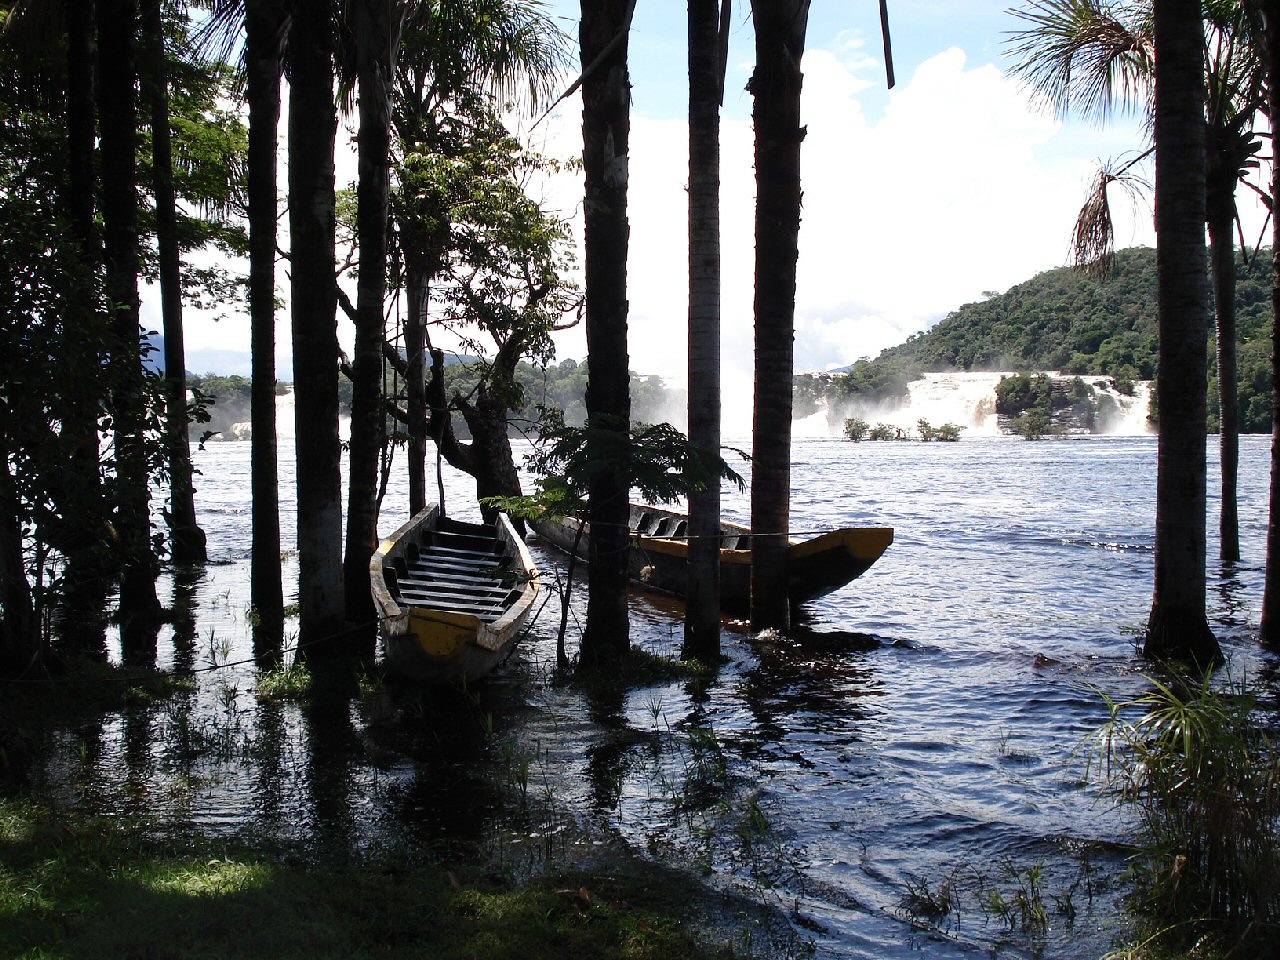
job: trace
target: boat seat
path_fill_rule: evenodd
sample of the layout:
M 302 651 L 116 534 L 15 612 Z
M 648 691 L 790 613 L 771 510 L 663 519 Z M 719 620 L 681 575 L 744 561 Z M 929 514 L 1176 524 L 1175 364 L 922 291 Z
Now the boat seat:
M 721 549 L 737 549 L 740 538 L 738 535 L 726 534 L 721 536 Z
M 671 536 L 672 530 L 676 522 L 676 518 L 669 517 L 662 517 L 652 530 L 652 536 L 659 538 L 667 538 Z
M 682 519 L 677 522 L 674 529 L 671 533 L 670 536 L 677 539 L 686 537 L 688 529 L 688 521 Z
M 651 534 L 655 518 L 652 513 L 646 511 L 640 513 L 636 520 L 634 529 L 636 533 L 647 535 Z

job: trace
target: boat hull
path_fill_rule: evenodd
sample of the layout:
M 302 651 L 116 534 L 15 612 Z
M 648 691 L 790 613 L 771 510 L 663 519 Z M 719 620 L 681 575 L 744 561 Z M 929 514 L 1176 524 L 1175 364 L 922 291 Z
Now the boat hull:
M 866 572 L 894 540 L 892 527 L 841 528 L 806 540 L 792 540 L 788 553 L 788 595 L 794 607 L 832 592 Z M 681 598 L 686 590 L 688 545 L 686 516 L 677 512 L 633 503 L 631 510 L 632 543 L 629 558 L 629 575 L 640 587 Z M 721 523 L 721 608 L 732 614 L 747 614 L 750 605 L 751 535 L 748 527 L 730 523 Z M 587 559 L 589 531 L 578 538 L 580 522 L 571 517 L 559 521 L 541 520 L 532 524 L 541 539 L 565 553 L 576 552 L 581 559 Z
M 441 516 L 434 505 L 422 511 L 381 544 L 370 561 L 371 592 L 378 615 L 386 662 L 398 673 L 416 680 L 473 682 L 484 677 L 510 654 L 521 628 L 531 614 L 539 580 L 526 546 L 502 514 L 493 527 L 461 523 Z

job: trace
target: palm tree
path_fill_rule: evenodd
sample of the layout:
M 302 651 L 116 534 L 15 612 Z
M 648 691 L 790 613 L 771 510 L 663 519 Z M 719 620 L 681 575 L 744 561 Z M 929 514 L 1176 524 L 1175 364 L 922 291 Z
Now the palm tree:
M 102 166 L 102 206 L 107 295 L 112 317 L 113 345 L 110 363 L 116 460 L 116 514 L 122 560 L 120 606 L 126 642 L 146 632 L 138 630 L 157 619 L 161 607 L 155 590 L 156 566 L 150 543 L 148 472 L 142 436 L 144 405 L 140 348 L 138 281 L 140 263 L 138 228 L 136 154 L 135 37 L 138 22 L 136 0 L 98 0 L 99 82 L 97 98 Z
M 1207 85 L 1206 198 L 1214 284 L 1221 461 L 1220 559 L 1231 563 L 1239 559 L 1237 506 L 1238 422 L 1236 368 L 1234 225 L 1236 218 L 1235 188 L 1256 165 L 1255 157 L 1261 142 L 1253 122 L 1262 105 L 1264 92 L 1255 18 L 1248 5 L 1207 0 L 1202 10 L 1212 38 L 1203 48 L 1203 70 Z M 1141 108 L 1150 116 L 1155 57 L 1151 0 L 1137 0 L 1114 8 L 1094 0 L 1035 0 L 1014 13 L 1031 25 L 1015 35 L 1011 53 L 1020 60 L 1015 69 L 1062 114 L 1073 108 L 1104 120 L 1116 106 Z M 1077 221 L 1074 240 L 1077 265 L 1103 276 L 1109 271 L 1114 251 L 1107 190 L 1113 184 L 1132 184 L 1132 161 L 1117 169 L 1103 167 Z
M 398 133 L 408 136 L 404 148 L 416 150 L 437 123 L 431 117 L 449 104 L 484 95 L 515 96 L 535 107 L 545 95 L 559 61 L 556 30 L 531 0 L 448 0 L 436 3 L 354 0 L 348 6 L 356 78 L 359 84 L 359 167 L 357 227 L 359 250 L 359 280 L 355 317 L 356 334 L 353 369 L 352 432 L 345 569 L 349 620 L 362 623 L 373 613 L 367 587 L 367 562 L 376 544 L 376 486 L 385 416 L 381 393 L 385 331 L 383 314 L 388 260 L 388 204 L 393 98 L 395 94 Z M 442 260 L 432 253 L 434 237 L 409 254 L 410 320 L 406 327 L 408 394 L 415 417 L 410 417 L 411 502 L 418 507 L 425 502 L 425 310 L 430 281 Z M 401 28 L 411 40 L 404 51 L 404 70 L 399 70 Z
M 1218 384 L 1221 505 L 1219 522 L 1220 560 L 1230 563 L 1240 560 L 1237 483 L 1239 452 L 1239 429 L 1236 314 L 1236 269 L 1234 253 L 1234 230 L 1237 219 L 1236 188 L 1248 172 L 1257 166 L 1255 157 L 1263 142 L 1254 128 L 1255 117 L 1265 108 L 1266 89 L 1259 29 L 1249 5 L 1213 3 L 1208 20 L 1215 39 L 1206 52 L 1207 115 L 1206 204 L 1214 293 Z
M 181 269 L 172 152 L 164 30 L 160 0 L 143 0 L 141 21 L 145 67 L 142 71 L 144 97 L 149 101 L 152 138 L 152 161 L 164 346 L 166 401 L 165 422 L 166 446 L 170 484 L 168 519 L 171 532 L 173 562 L 181 566 L 203 563 L 207 559 L 205 534 L 198 525 L 194 497 L 193 469 L 190 456 L 182 310 Z
M 580 665 L 589 670 L 599 670 L 629 651 L 627 596 L 629 489 L 628 469 L 616 452 L 628 449 L 630 408 L 627 332 L 626 262 L 628 246 L 627 210 L 629 121 L 628 40 L 634 0 L 581 0 L 580 44 L 583 112 L 583 164 L 585 176 L 585 225 L 586 332 L 589 372 L 586 394 L 588 457 L 598 466 L 590 482 L 588 516 L 592 532 L 589 554 L 589 591 L 587 621 L 580 649 Z
M 1280 415 L 1275 415 L 1280 409 L 1280 218 L 1272 217 L 1273 289 L 1272 366 L 1273 440 L 1271 448 L 1271 467 L 1265 579 L 1260 624 L 1261 643 L 1273 648 L 1280 646 Z M 1265 44 L 1267 80 L 1268 112 L 1271 118 L 1280 117 L 1280 0 L 1261 0 L 1260 4 L 1265 20 Z M 1280 163 L 1273 163 L 1271 191 L 1273 197 L 1280 196 Z
M 371 623 L 374 611 L 368 585 L 368 563 L 376 544 L 378 463 L 383 444 L 385 418 L 382 403 L 382 355 L 385 336 L 384 309 L 388 258 L 387 231 L 391 147 L 390 132 L 390 97 L 404 6 L 399 0 L 352 0 L 348 10 L 359 95 L 357 221 L 359 268 L 354 324 L 353 386 L 349 454 L 349 487 L 344 568 L 346 615 L 351 623 Z
M 456 134 L 455 127 L 469 125 L 473 100 L 490 97 L 499 102 L 521 102 L 536 110 L 553 92 L 552 85 L 565 58 L 563 36 L 544 13 L 538 0 L 448 0 L 413 4 L 407 14 L 391 118 L 401 153 L 458 155 L 467 136 Z M 421 192 L 407 187 L 404 178 L 413 174 L 402 166 L 396 222 L 406 295 L 404 333 L 410 511 L 420 510 L 426 501 L 427 390 L 428 312 L 432 284 L 444 266 L 450 244 L 449 199 L 434 191 Z M 441 118 L 452 103 L 454 116 L 446 123 Z M 478 128 L 484 130 L 488 120 L 480 119 Z
M 81 634 L 81 645 L 87 650 L 101 645 L 101 630 L 95 626 L 80 630 L 81 625 L 94 624 L 104 600 L 105 565 L 100 545 L 106 541 L 107 511 L 101 475 L 98 431 L 102 359 L 97 346 L 105 340 L 104 320 L 89 279 L 102 261 L 101 240 L 95 218 L 95 163 L 96 111 L 94 99 L 95 15 L 93 0 L 66 0 L 64 7 L 67 40 L 66 111 L 68 163 L 64 210 L 84 269 L 72 288 L 68 306 L 73 322 L 64 325 L 65 341 L 60 354 L 76 370 L 77 389 L 70 391 L 64 415 L 64 430 L 76 440 L 67 465 L 79 510 L 65 510 L 69 523 L 87 534 L 67 549 L 66 626 Z M 73 363 L 69 358 L 83 358 L 85 362 Z
M 290 92 L 288 131 L 292 338 L 296 405 L 297 539 L 299 558 L 299 641 L 305 646 L 336 636 L 343 628 L 342 519 L 338 401 L 337 289 L 335 275 L 335 178 L 334 155 L 337 120 L 334 92 L 334 17 L 329 0 L 292 0 L 288 45 Z
M 754 99 L 755 155 L 757 189 L 755 276 L 755 390 L 751 500 L 752 553 L 751 620 L 754 629 L 788 628 L 790 616 L 786 565 L 789 519 L 794 317 L 801 198 L 800 147 L 805 133 L 800 124 L 801 67 L 809 6 L 808 0 L 752 0 L 756 40 L 756 65 L 749 87 Z
M 251 590 L 256 648 L 267 660 L 276 657 L 283 639 L 283 608 L 278 489 L 275 347 L 275 267 L 277 236 L 277 131 L 280 107 L 280 83 L 284 37 L 288 27 L 286 0 L 246 0 L 245 13 L 247 102 L 249 114 L 249 144 L 247 197 L 249 228 L 249 294 L 252 370 L 251 403 L 251 473 L 252 507 Z
M 1156 200 L 1159 349 L 1157 397 L 1161 418 L 1158 453 L 1154 595 L 1143 651 L 1152 658 L 1189 660 L 1206 669 L 1222 659 L 1220 649 L 1208 625 L 1205 609 L 1205 453 L 1208 302 L 1206 285 L 1205 216 L 1205 93 L 1202 51 L 1204 36 L 1199 0 L 1154 0 L 1154 35 L 1158 54 L 1155 71 Z
M 729 0 L 721 7 L 717 0 L 689 0 L 689 295 L 688 418 L 690 443 L 711 451 L 719 451 L 721 406 L 720 381 L 719 112 L 722 100 L 730 6 Z M 684 647 L 686 655 L 709 661 L 720 654 L 719 552 L 720 492 L 718 482 L 688 494 L 690 530 Z

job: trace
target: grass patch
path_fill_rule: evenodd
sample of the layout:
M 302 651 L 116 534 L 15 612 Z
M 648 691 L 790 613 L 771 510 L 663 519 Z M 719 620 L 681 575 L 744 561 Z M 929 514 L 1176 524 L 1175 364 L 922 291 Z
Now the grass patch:
M 279 665 L 259 675 L 255 684 L 255 694 L 262 699 L 277 701 L 291 700 L 296 701 L 306 700 L 311 695 L 313 680 L 312 675 L 306 663 L 298 662 L 291 665 Z
M 727 947 L 702 945 L 681 923 L 687 892 L 637 877 L 579 874 L 544 877 L 520 886 L 460 865 L 379 860 L 303 866 L 257 851 L 200 841 L 179 846 L 150 840 L 113 822 L 73 818 L 26 801 L 0 800 L 0 957 L 55 958 L 125 956 L 182 959 L 217 958 L 458 958 L 532 960 L 570 956 L 673 960 L 734 956 Z
M 717 668 L 696 660 L 683 660 L 657 654 L 638 648 L 632 648 L 622 657 L 602 668 L 590 670 L 578 667 L 573 678 L 574 684 L 586 692 L 612 692 L 622 689 L 640 688 L 693 679 L 708 679 L 714 676 Z

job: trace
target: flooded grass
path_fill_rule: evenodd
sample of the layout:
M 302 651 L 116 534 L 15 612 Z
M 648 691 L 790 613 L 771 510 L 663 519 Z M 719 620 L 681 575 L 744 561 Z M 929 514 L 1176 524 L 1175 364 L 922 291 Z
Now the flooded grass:
M 266 850 L 203 839 L 160 842 L 135 827 L 101 818 L 80 818 L 26 801 L 0 800 L 0 954 L 7 957 L 298 958 L 529 958 L 574 956 L 674 960 L 747 956 L 741 947 L 701 942 L 686 922 L 692 890 L 680 877 L 636 864 L 626 870 L 556 872 L 519 884 L 490 872 L 454 862 L 416 860 L 392 854 L 338 862 L 308 862 L 303 850 Z

